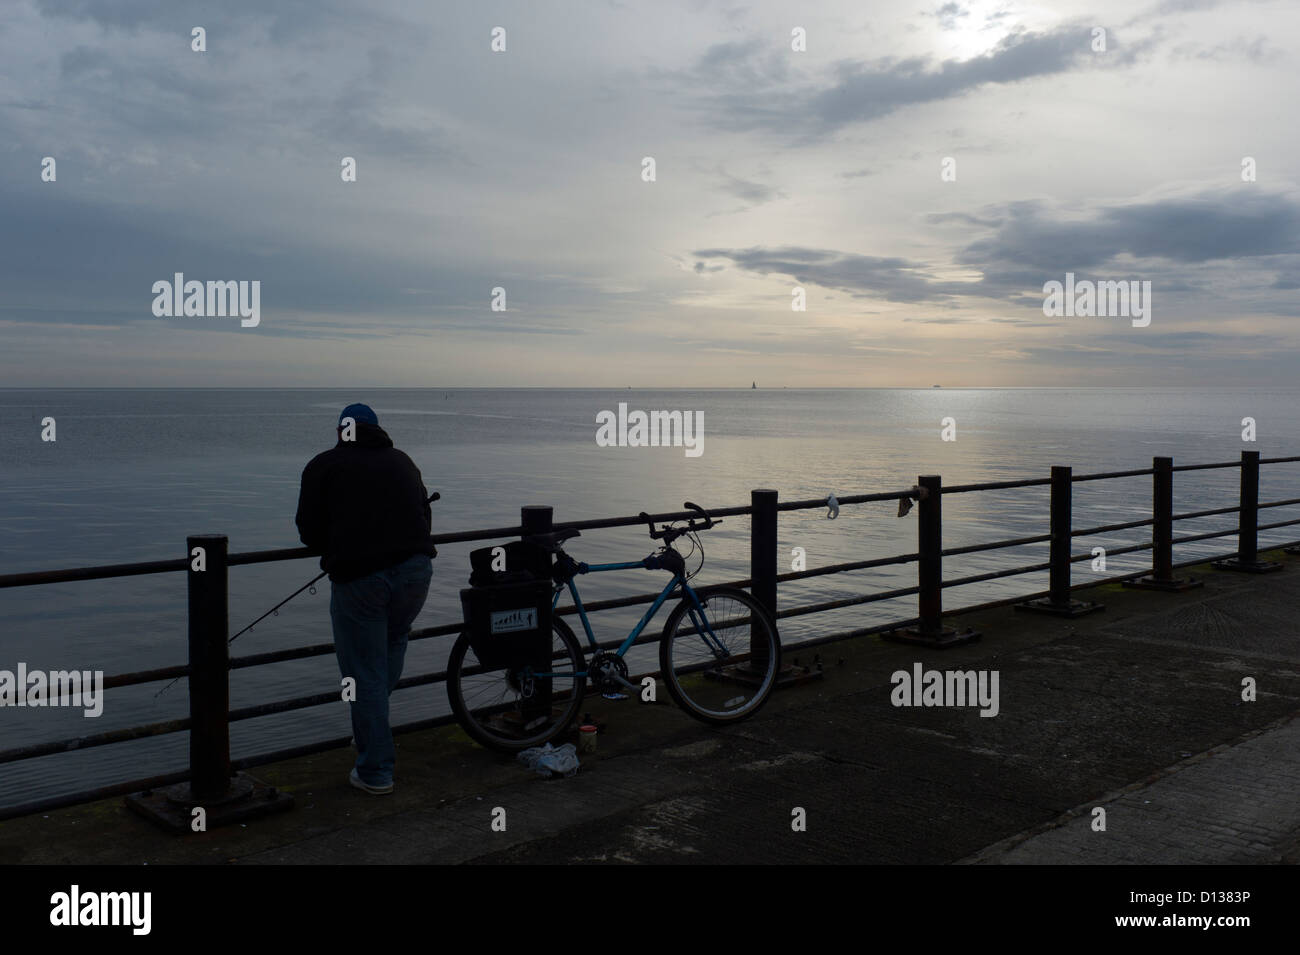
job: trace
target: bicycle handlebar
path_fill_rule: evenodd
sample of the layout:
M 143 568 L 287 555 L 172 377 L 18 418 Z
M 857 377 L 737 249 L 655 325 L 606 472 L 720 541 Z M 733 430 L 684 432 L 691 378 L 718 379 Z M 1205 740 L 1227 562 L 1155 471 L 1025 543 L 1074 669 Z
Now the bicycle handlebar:
M 644 511 L 640 512 L 638 516 L 647 522 L 651 539 L 657 540 L 662 539 L 669 543 L 675 539 L 685 534 L 709 529 L 723 521 L 710 518 L 708 511 L 689 501 L 684 503 L 684 508 L 697 512 L 703 517 L 703 523 L 697 523 L 695 519 L 688 520 L 686 528 L 674 528 L 666 524 L 662 530 L 656 530 L 652 518 Z

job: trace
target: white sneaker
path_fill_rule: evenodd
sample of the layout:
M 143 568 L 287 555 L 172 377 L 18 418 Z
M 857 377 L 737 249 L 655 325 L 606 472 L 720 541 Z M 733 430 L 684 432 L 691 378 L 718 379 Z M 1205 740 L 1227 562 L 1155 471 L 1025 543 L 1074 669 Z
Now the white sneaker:
M 350 773 L 350 781 L 353 786 L 357 788 L 372 794 L 391 794 L 395 788 L 391 782 L 385 786 L 373 786 L 363 781 L 359 776 L 355 768 Z

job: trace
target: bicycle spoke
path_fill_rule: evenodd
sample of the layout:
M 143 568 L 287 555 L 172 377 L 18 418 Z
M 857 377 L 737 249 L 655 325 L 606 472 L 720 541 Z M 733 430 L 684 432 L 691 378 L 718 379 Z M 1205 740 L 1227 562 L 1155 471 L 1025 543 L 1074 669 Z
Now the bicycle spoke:
M 484 745 L 508 751 L 541 744 L 563 730 L 571 721 L 581 701 L 582 678 L 581 652 L 566 625 L 557 620 L 554 624 L 551 652 L 543 657 L 547 662 L 541 665 L 520 660 L 508 665 L 484 666 L 463 635 L 454 648 L 448 663 L 448 694 L 458 719 L 469 734 Z M 533 676 L 534 669 L 549 676 Z
M 773 688 L 780 647 L 774 624 L 744 591 L 721 589 L 701 596 L 703 611 L 688 603 L 676 611 L 665 632 L 661 649 L 661 665 L 671 693 L 680 705 L 699 720 L 722 723 L 744 718 L 760 707 Z

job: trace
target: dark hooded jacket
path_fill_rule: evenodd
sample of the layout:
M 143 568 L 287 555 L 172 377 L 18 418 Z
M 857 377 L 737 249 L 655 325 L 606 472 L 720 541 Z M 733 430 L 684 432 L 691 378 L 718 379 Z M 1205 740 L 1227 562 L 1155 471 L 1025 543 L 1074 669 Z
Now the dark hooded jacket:
M 320 564 L 334 582 L 344 583 L 394 565 L 416 554 L 437 555 L 431 539 L 431 512 L 420 471 L 405 453 L 395 448 L 389 436 L 378 426 L 357 422 L 355 441 L 339 441 L 335 447 L 315 456 L 303 470 L 296 521 L 303 544 L 322 552 Z

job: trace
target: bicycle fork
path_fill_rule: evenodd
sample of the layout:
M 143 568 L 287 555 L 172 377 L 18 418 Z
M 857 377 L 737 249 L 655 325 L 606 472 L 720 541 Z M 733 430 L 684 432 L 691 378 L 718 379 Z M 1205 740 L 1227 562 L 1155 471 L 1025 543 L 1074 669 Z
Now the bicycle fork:
M 714 633 L 705 616 L 702 607 L 697 596 L 691 591 L 690 596 L 694 605 L 687 608 L 687 612 L 696 630 L 705 644 L 717 659 L 722 660 L 729 656 L 728 652 Z

